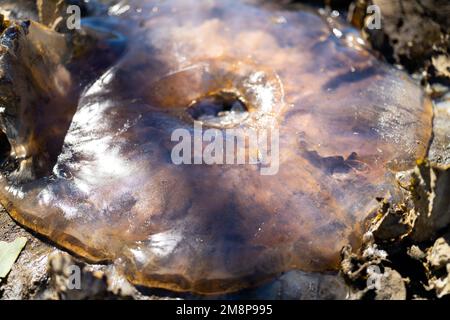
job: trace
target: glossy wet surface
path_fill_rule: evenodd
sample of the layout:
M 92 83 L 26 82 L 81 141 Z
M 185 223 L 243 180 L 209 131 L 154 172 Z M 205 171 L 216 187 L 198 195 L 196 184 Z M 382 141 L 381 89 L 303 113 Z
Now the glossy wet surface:
M 406 75 L 377 61 L 354 39 L 338 39 L 323 19 L 313 13 L 235 1 L 131 1 L 110 10 L 111 17 L 91 18 L 85 21 L 91 35 L 101 38 L 95 53 L 66 63 L 62 49 L 56 54 L 42 53 L 42 44 L 49 48 L 61 46 L 58 36 L 32 24 L 28 35 L 20 34 L 19 63 L 6 53 L 0 62 L 12 66 L 14 90 L 22 99 L 13 106 L 7 105 L 1 124 L 11 146 L 6 151 L 0 183 L 1 202 L 18 222 L 44 235 L 61 246 L 92 261 L 115 261 L 134 283 L 174 290 L 201 293 L 221 293 L 248 287 L 288 270 L 324 271 L 338 267 L 340 249 L 349 242 L 355 245 L 364 229 L 364 220 L 377 209 L 376 197 L 388 197 L 395 194 L 392 170 L 408 168 L 425 155 L 431 132 L 431 109 L 422 92 Z M 194 134 L 194 119 L 223 133 L 226 128 L 279 131 L 279 166 L 275 175 L 261 175 L 262 164 L 174 164 L 170 155 L 177 142 L 171 141 L 172 131 L 183 128 Z M 245 145 L 241 147 L 249 157 L 260 151 Z

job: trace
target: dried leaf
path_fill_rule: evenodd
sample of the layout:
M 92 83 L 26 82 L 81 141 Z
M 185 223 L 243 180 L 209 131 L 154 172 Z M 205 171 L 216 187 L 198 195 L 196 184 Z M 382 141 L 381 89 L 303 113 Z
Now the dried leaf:
M 4 278 L 8 274 L 17 258 L 24 247 L 27 241 L 26 237 L 20 237 L 9 243 L 7 242 L 0 241 L 0 278 Z

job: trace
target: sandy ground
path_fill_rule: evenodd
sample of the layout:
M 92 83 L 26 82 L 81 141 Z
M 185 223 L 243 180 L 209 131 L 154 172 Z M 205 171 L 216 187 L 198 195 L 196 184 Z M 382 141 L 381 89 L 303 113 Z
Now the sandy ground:
M 358 255 L 344 251 L 342 268 L 338 274 L 311 274 L 295 271 L 284 274 L 277 279 L 258 288 L 245 291 L 226 298 L 332 299 L 431 299 L 450 296 L 450 229 L 448 225 L 431 226 L 432 231 L 427 239 L 416 239 L 414 229 L 421 227 L 421 221 L 404 226 L 407 213 L 394 210 L 395 204 L 383 212 L 385 217 L 367 236 L 366 245 Z M 113 266 L 85 264 L 44 240 L 19 227 L 2 208 L 0 212 L 0 240 L 9 242 L 22 236 L 29 240 L 7 278 L 0 282 L 0 299 L 84 299 L 89 298 L 130 299 L 202 298 L 143 288 L 136 288 L 128 283 Z M 422 84 L 435 97 L 434 138 L 429 153 L 429 159 L 445 169 L 435 169 L 443 184 L 448 181 L 450 160 L 450 107 L 448 63 L 448 48 L 442 47 L 440 42 L 434 46 L 422 46 L 422 52 L 409 52 L 400 39 L 417 38 L 417 28 L 408 27 L 408 22 L 398 25 L 395 9 L 386 20 L 388 24 L 384 30 L 389 30 L 389 35 L 368 33 L 375 47 L 381 50 L 387 60 L 393 63 L 403 63 L 411 73 L 421 74 Z M 425 18 L 429 27 L 448 37 L 447 21 L 441 22 L 438 12 L 422 16 L 412 9 L 406 8 L 402 19 L 415 24 Z M 69 290 L 67 267 L 74 264 L 82 269 L 82 290 Z M 449 207 L 444 205 L 439 212 L 444 218 L 450 216 Z M 396 1 L 386 4 L 381 1 L 373 1 L 383 6 L 392 6 Z M 440 196 L 443 200 L 450 197 L 444 190 Z M 408 35 L 399 38 L 397 32 Z M 404 219 L 395 219 L 396 214 Z M 437 195 L 441 190 L 433 190 Z

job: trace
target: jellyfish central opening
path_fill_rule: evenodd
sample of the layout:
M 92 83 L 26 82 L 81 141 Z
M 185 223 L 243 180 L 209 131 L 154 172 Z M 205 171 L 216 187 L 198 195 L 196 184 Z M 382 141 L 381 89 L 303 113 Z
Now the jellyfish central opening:
M 213 93 L 195 100 L 192 102 L 187 110 L 192 119 L 199 121 L 206 125 L 217 127 L 232 126 L 238 125 L 248 117 L 248 108 L 243 98 L 234 92 L 224 91 Z

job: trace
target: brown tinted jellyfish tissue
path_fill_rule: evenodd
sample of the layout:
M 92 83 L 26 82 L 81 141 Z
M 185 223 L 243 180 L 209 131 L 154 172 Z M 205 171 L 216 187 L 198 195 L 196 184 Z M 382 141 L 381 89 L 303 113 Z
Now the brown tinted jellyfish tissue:
M 396 197 L 394 177 L 396 171 L 408 168 L 425 155 L 431 134 L 432 111 L 429 102 L 419 87 L 403 73 L 374 58 L 355 33 L 336 35 L 324 18 L 312 11 L 288 8 L 262 1 L 129 0 L 110 8 L 109 13 L 84 19 L 76 43 L 70 33 L 58 33 L 36 22 L 27 23 L 12 19 L 2 26 L 0 62 L 0 74 L 2 150 L 0 188 L 0 202 L 16 221 L 60 246 L 90 261 L 115 263 L 132 282 L 139 285 L 204 294 L 225 293 L 252 286 L 289 270 L 322 271 L 337 269 L 341 248 L 349 243 L 357 247 L 367 221 L 379 206 L 375 198 Z M 270 174 L 263 174 L 261 162 L 228 163 L 199 161 L 194 151 L 182 155 L 187 163 L 173 162 L 173 152 L 181 140 L 173 140 L 173 133 L 180 129 L 192 135 L 193 144 L 198 126 L 213 133 L 217 139 L 232 131 L 238 141 L 245 132 L 261 133 L 269 130 L 276 135 L 276 151 L 271 144 L 270 154 L 277 157 L 277 168 Z M 231 155 L 244 154 L 258 159 L 261 150 L 247 143 L 236 144 Z M 204 136 L 200 143 L 204 151 L 208 144 Z

